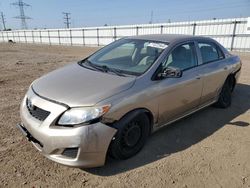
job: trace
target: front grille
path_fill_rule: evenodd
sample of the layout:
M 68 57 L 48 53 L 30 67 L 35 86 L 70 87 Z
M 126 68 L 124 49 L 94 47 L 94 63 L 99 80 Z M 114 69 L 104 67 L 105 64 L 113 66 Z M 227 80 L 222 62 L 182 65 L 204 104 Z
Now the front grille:
M 78 148 L 67 148 L 63 151 L 62 155 L 67 156 L 65 157 L 76 158 L 78 152 Z
M 43 121 L 49 116 L 50 112 L 42 109 L 32 104 L 30 100 L 28 98 L 26 101 L 26 106 L 28 110 L 31 115 L 32 116 L 37 119 L 41 121 Z

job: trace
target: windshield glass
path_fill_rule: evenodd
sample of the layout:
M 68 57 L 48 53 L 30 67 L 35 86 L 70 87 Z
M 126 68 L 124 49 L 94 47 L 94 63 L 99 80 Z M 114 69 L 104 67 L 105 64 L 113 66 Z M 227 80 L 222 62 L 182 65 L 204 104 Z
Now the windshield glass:
M 115 70 L 126 74 L 139 75 L 143 73 L 152 65 L 162 52 L 167 46 L 167 44 L 162 42 L 134 39 L 121 39 L 103 48 L 88 58 L 87 61 L 88 62 L 95 66 L 108 68 L 110 70 Z

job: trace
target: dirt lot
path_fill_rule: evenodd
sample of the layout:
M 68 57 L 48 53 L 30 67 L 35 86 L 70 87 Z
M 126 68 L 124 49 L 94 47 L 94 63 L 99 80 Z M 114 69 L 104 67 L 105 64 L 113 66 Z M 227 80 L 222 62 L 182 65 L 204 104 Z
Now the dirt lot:
M 250 71 L 250 54 L 241 54 L 243 65 L 240 81 L 233 95 L 233 102 L 231 107 L 227 109 L 218 109 L 209 107 L 189 117 L 163 129 L 152 135 L 143 150 L 137 156 L 125 161 L 108 161 L 105 167 L 87 170 L 75 169 L 59 165 L 45 158 L 29 143 L 23 137 L 15 126 L 19 121 L 19 105 L 28 87 L 33 80 L 50 71 L 79 59 L 96 50 L 95 48 L 65 47 L 11 44 L 0 44 L 0 187 L 81 187 L 189 187 L 234 187 L 250 187 Z

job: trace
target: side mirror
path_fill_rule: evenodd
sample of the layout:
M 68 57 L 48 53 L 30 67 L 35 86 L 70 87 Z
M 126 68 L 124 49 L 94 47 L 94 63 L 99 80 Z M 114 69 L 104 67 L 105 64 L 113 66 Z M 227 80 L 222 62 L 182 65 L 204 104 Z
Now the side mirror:
M 158 78 L 162 79 L 167 78 L 178 78 L 182 77 L 182 70 L 178 68 L 174 67 L 169 67 L 162 69 L 163 70 L 159 73 L 158 74 Z

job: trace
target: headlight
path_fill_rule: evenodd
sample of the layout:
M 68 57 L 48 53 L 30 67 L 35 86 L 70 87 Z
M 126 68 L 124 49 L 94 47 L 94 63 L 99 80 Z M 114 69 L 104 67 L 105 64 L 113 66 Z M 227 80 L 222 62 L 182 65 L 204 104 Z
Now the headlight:
M 104 105 L 106 106 L 96 107 L 88 107 L 76 108 L 72 108 L 65 112 L 64 113 L 60 118 L 58 122 L 59 125 L 72 125 L 89 122 L 90 121 L 96 119 L 100 117 L 109 111 L 110 107 L 110 105 Z

